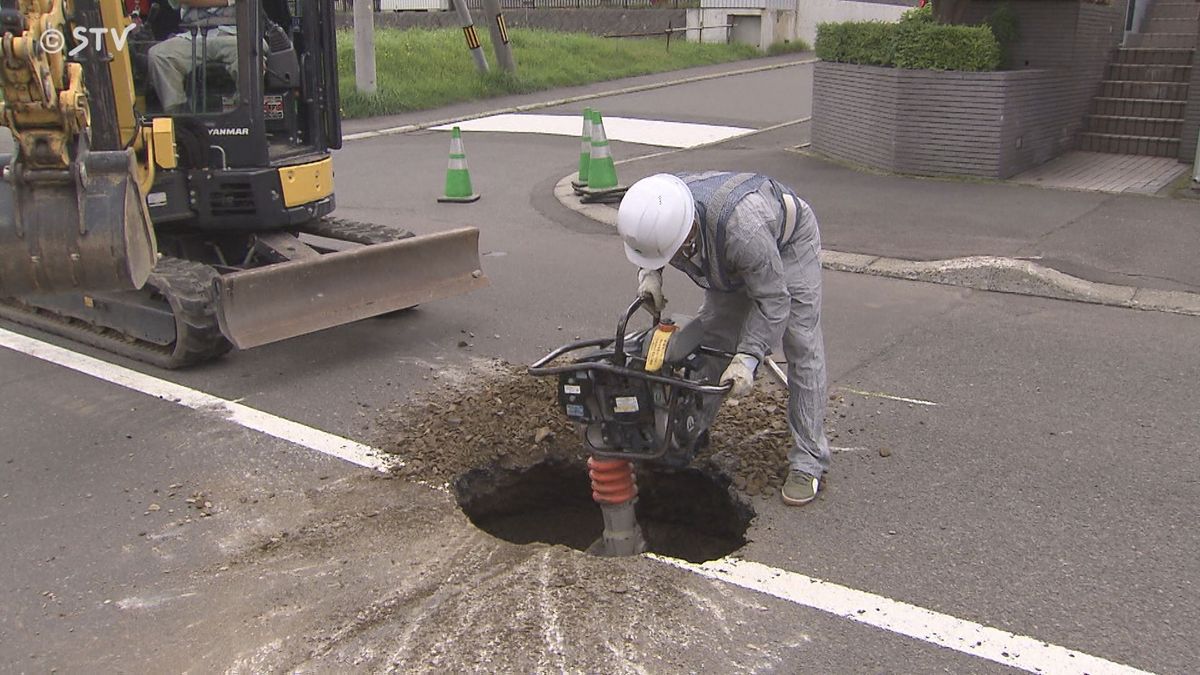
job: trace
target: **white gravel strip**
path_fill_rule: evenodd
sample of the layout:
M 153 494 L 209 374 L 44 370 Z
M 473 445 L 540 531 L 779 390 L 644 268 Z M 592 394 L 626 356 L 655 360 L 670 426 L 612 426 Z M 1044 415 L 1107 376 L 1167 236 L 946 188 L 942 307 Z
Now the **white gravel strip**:
M 607 140 L 673 148 L 690 148 L 726 140 L 751 133 L 757 130 L 750 128 L 620 117 L 603 117 L 603 124 Z M 582 115 L 514 114 L 508 113 L 437 126 L 431 130 L 447 131 L 457 126 L 463 131 L 487 132 L 524 133 L 580 137 L 582 132 Z

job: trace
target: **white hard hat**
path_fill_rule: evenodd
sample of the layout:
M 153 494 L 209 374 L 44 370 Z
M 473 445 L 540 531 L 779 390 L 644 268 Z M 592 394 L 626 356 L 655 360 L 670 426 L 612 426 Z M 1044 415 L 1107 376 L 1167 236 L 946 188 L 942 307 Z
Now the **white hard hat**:
M 685 182 L 677 176 L 663 173 L 643 178 L 632 185 L 621 199 L 618 214 L 618 231 L 624 243 L 627 259 L 642 268 L 655 269 L 664 267 L 671 259 L 687 239 L 694 221 L 696 207 L 693 195 Z

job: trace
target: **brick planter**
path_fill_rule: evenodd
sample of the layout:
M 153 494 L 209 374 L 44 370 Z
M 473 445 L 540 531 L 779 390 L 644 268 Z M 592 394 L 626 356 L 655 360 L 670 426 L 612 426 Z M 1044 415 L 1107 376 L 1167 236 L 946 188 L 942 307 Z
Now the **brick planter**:
M 978 73 L 913 70 L 821 62 L 815 66 L 812 148 L 830 156 L 886 171 L 922 175 L 954 175 L 1004 179 L 1044 162 L 1071 148 L 1081 124 L 1077 84 L 1066 70 L 1027 70 Z

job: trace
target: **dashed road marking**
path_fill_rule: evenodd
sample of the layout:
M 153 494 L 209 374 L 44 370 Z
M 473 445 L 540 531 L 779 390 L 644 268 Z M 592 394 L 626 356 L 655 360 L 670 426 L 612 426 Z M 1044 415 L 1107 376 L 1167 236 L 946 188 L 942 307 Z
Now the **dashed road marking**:
M 899 396 L 878 392 L 872 392 L 859 390 L 847 387 L 839 387 L 840 390 L 866 397 L 872 397 L 932 407 L 938 406 L 938 403 L 926 400 Z
M 762 593 L 911 638 L 1031 672 L 1110 674 L 1135 674 L 1145 672 L 1098 657 L 937 612 L 812 577 L 749 561 L 727 558 L 698 565 L 671 558 L 649 555 L 652 559 L 696 573 L 701 576 Z M 0 328 L 0 346 L 144 394 L 225 419 L 229 422 L 383 473 L 401 463 L 372 447 L 231 401 Z

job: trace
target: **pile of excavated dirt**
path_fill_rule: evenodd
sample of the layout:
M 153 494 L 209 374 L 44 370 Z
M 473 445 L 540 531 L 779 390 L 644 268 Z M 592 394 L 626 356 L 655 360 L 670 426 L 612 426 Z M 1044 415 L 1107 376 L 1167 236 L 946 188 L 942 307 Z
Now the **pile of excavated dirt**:
M 508 468 L 527 467 L 549 458 L 583 458 L 582 446 L 573 427 L 557 405 L 556 378 L 529 376 L 524 366 L 498 362 L 489 369 L 480 369 L 461 384 L 419 394 L 419 399 L 385 410 L 377 426 L 376 446 L 395 455 L 404 462 L 395 470 L 399 476 L 440 486 L 473 469 L 492 466 Z M 712 464 L 731 477 L 737 489 L 749 495 L 772 494 L 784 481 L 790 439 L 786 419 L 786 391 L 762 373 L 750 397 L 726 401 L 710 433 L 711 443 L 697 458 L 697 464 Z M 840 398 L 830 400 L 828 418 L 836 419 Z

